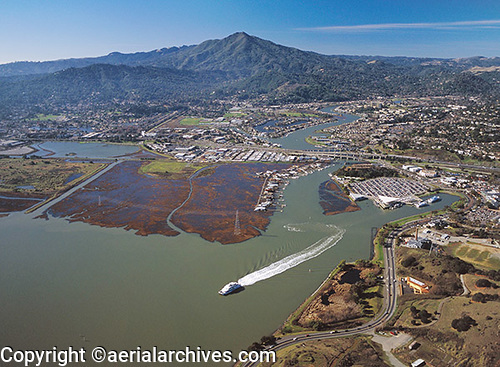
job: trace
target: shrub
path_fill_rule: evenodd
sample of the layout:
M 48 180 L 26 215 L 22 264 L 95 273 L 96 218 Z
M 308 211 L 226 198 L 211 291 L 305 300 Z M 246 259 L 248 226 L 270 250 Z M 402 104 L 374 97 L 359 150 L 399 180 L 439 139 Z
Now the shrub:
M 314 330 L 319 331 L 323 329 L 325 325 L 320 321 L 316 320 L 309 322 L 308 327 Z
M 417 318 L 418 310 L 415 306 L 411 306 L 410 309 L 411 312 L 413 317 L 416 318 Z
M 276 344 L 276 338 L 272 335 L 268 335 L 270 336 L 263 336 L 260 341 L 262 345 L 272 345 Z
M 402 266 L 406 267 L 410 267 L 415 265 L 419 263 L 417 261 L 414 256 L 409 256 L 404 259 L 403 258 L 402 263 L 401 261 Z
M 471 272 L 475 269 L 474 266 L 460 259 L 455 257 L 447 256 L 447 260 L 449 261 L 448 266 L 449 270 L 459 274 L 465 274 Z
M 452 320 L 451 326 L 455 329 L 460 332 L 469 330 L 471 326 L 473 326 L 477 325 L 477 322 L 469 316 L 467 315 L 461 318 Z
M 260 343 L 256 342 L 255 342 L 250 346 L 248 347 L 247 351 L 260 351 L 264 349 L 264 348 Z
M 486 279 L 480 279 L 476 281 L 475 286 L 481 288 L 488 288 L 493 286 L 493 283 Z
M 486 302 L 486 296 L 482 293 L 478 292 L 480 293 L 477 293 L 472 296 L 472 300 L 475 302 L 484 303 Z
M 423 320 L 432 317 L 432 315 L 426 310 L 425 309 L 421 310 L 418 314 L 418 317 Z

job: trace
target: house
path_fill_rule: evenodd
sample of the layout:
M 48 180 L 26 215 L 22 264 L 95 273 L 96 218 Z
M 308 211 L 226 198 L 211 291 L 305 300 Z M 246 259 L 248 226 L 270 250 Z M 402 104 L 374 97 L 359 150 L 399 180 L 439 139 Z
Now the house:
M 425 366 L 426 364 L 424 360 L 422 359 L 417 359 L 417 360 L 412 363 L 411 362 L 411 367 L 418 367 Z

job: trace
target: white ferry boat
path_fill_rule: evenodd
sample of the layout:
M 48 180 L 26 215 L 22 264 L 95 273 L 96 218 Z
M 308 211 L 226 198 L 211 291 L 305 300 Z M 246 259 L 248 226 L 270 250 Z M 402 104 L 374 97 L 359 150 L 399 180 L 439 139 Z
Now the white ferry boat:
M 420 208 L 428 205 L 429 204 L 425 201 L 421 201 L 415 204 L 416 209 L 417 208 Z
M 434 203 L 441 200 L 442 199 L 438 196 L 433 196 L 426 201 L 429 203 Z
M 243 287 L 239 283 L 235 282 L 231 282 L 227 284 L 218 292 L 221 295 L 228 295 Z

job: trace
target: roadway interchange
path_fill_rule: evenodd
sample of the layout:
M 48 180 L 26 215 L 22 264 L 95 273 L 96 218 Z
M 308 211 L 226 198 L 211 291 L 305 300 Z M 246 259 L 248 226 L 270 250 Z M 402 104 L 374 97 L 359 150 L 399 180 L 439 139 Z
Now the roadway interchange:
M 384 275 L 386 285 L 383 310 L 373 319 L 365 324 L 351 329 L 339 330 L 320 332 L 296 334 L 284 337 L 280 339 L 272 346 L 267 349 L 269 351 L 278 351 L 287 347 L 307 341 L 351 336 L 359 334 L 373 332 L 375 328 L 382 325 L 392 317 L 396 309 L 397 293 L 397 285 L 395 268 L 394 245 L 395 233 L 393 232 L 388 236 L 388 241 L 383 249 L 384 253 L 385 274 Z M 258 366 L 259 362 L 247 362 L 242 365 L 246 367 Z

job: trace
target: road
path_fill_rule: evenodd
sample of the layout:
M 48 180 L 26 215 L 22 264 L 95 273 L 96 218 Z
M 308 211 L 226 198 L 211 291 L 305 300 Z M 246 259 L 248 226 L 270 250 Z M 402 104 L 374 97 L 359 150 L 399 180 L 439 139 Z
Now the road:
M 319 156 L 327 156 L 332 158 L 360 160 L 365 159 L 389 159 L 387 158 L 409 160 L 419 162 L 423 159 L 416 157 L 392 154 L 370 153 L 359 151 L 341 151 L 322 149 L 323 150 L 307 149 L 305 150 L 289 150 L 288 153 L 303 154 L 313 154 Z M 451 166 L 462 168 L 474 169 L 490 171 L 500 172 L 500 167 L 492 167 L 477 165 L 459 163 L 434 160 L 428 160 L 429 163 L 445 164 Z
M 396 310 L 397 292 L 397 286 L 395 269 L 394 242 L 395 236 L 391 236 L 388 246 L 384 246 L 385 282 L 385 293 L 383 309 L 376 317 L 365 324 L 355 328 L 350 329 L 310 333 L 296 334 L 278 339 L 276 344 L 267 349 L 269 351 L 277 351 L 293 345 L 302 343 L 306 341 L 335 338 L 355 335 L 363 333 L 373 332 L 376 327 L 380 326 L 390 319 Z M 258 366 L 259 362 L 248 362 L 242 365 L 248 367 Z
M 121 160 L 117 160 L 106 167 L 72 188 L 62 194 L 56 198 L 47 202 L 41 206 L 31 213 L 32 217 L 36 217 L 42 214 L 48 209 L 57 203 L 68 197 L 78 190 L 82 188 L 89 183 L 93 181 L 99 177 L 113 168 L 113 167 L 122 162 Z

